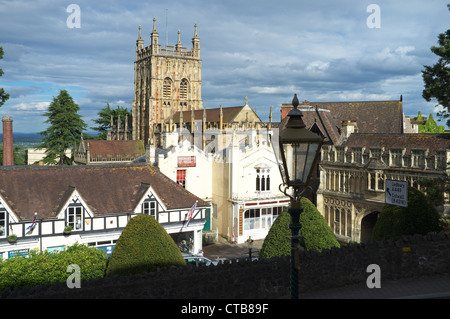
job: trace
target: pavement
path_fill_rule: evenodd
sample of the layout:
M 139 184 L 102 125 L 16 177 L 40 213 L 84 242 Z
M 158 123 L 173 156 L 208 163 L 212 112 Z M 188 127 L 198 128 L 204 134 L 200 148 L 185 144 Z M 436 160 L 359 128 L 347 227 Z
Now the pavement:
M 247 243 L 241 244 L 233 244 L 227 241 L 220 236 L 219 239 L 216 243 L 203 246 L 203 256 L 211 260 L 215 260 L 232 259 L 249 257 L 249 251 Z M 253 243 L 252 253 L 252 257 L 258 257 L 261 248 L 264 240 L 255 240 Z
M 440 274 L 417 278 L 394 280 L 384 280 L 381 278 L 381 288 L 368 288 L 365 283 L 330 289 L 299 294 L 299 299 L 450 299 L 450 274 Z M 217 242 L 203 247 L 203 255 L 212 260 L 235 259 L 249 256 L 249 252 L 246 243 L 242 244 L 233 244 L 220 237 Z M 257 257 L 262 246 L 264 240 L 256 240 L 253 242 L 252 257 Z M 285 299 L 290 298 L 287 295 Z

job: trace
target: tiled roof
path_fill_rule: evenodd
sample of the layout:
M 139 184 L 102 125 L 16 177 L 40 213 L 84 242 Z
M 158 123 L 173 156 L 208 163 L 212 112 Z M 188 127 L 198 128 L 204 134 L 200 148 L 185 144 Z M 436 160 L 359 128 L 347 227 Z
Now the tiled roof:
M 85 148 L 87 148 L 87 144 L 89 144 L 90 153 L 92 157 L 101 156 L 106 154 L 110 154 L 114 155 L 119 154 L 145 154 L 145 148 L 143 142 L 140 140 L 83 140 Z
M 412 149 L 429 150 L 429 156 L 434 156 L 436 151 L 442 151 L 450 149 L 450 134 L 426 134 L 422 133 L 408 134 L 366 134 L 352 133 L 346 141 L 342 143 L 342 147 L 348 147 L 348 151 L 355 147 L 365 147 L 365 152 L 368 153 L 370 148 L 384 148 L 386 152 L 393 149 L 406 149 L 405 155 L 409 155 Z
M 357 123 L 358 131 L 360 133 L 403 133 L 403 114 L 402 101 L 398 100 L 391 100 L 389 101 L 369 101 L 347 102 L 307 102 L 312 106 L 316 106 L 322 109 L 327 109 L 331 111 L 333 119 L 339 124 L 350 121 Z M 282 118 L 284 118 L 292 107 L 291 104 L 282 104 Z
M 300 104 L 299 108 L 303 115 L 302 119 L 307 129 L 311 130 L 315 124 L 316 125 L 324 137 L 324 144 L 336 144 L 339 139 L 340 135 L 339 126 L 329 110 L 325 109 L 322 109 L 311 107 L 306 108 Z M 283 129 L 285 127 L 288 117 L 284 117 L 279 126 L 278 125 L 279 129 Z
M 94 214 L 110 214 L 131 212 L 143 195 L 143 189 L 148 189 L 148 184 L 152 187 L 156 194 L 168 209 L 190 208 L 198 199 L 197 207 L 205 207 L 209 205 L 171 180 L 154 167 L 148 165 L 135 164 L 131 165 L 68 166 L 64 167 L 50 166 L 16 166 L 0 168 L 0 194 L 16 215 L 23 219 L 33 219 L 34 212 L 38 212 L 38 218 L 53 217 L 57 214 L 75 188 Z
M 237 106 L 233 107 L 222 107 L 223 121 L 225 123 L 231 123 L 246 106 Z M 220 108 L 212 108 L 210 109 L 206 109 L 206 122 L 220 122 Z M 194 110 L 194 120 L 203 120 L 203 109 L 199 110 Z M 183 122 L 187 123 L 191 121 L 191 111 L 185 110 L 187 111 L 183 111 Z M 174 113 L 173 118 L 174 123 L 179 123 L 180 119 L 180 111 Z

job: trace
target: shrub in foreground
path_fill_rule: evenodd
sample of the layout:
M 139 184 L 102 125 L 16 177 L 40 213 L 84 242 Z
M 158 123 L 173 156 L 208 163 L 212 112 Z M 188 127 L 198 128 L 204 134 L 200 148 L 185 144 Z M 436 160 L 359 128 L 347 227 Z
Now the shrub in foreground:
M 340 247 L 338 242 L 331 229 L 328 225 L 326 221 L 314 205 L 306 198 L 301 198 L 301 204 L 303 208 L 303 212 L 300 216 L 300 223 L 302 227 L 298 233 L 304 237 L 301 241 L 302 246 L 307 250 L 313 249 L 319 251 L 333 247 Z M 291 245 L 290 241 L 291 235 L 291 230 L 289 229 L 290 219 L 290 215 L 286 210 L 276 219 L 264 241 L 263 245 L 259 254 L 260 258 L 270 258 L 284 255 L 289 257 L 291 253 Z
M 179 249 L 171 237 L 161 225 L 151 215 L 140 214 L 132 218 L 125 227 L 116 243 L 107 268 L 106 276 L 134 274 L 144 272 L 152 272 L 157 270 L 157 268 L 164 268 L 172 266 L 185 266 L 186 264 Z
M 77 243 L 72 246 L 69 246 L 66 250 L 58 252 L 32 252 L 26 257 L 15 257 L 4 260 L 0 264 L 0 289 L 12 288 L 33 287 L 39 285 L 51 284 L 57 282 L 65 282 L 71 273 L 67 271 L 67 267 L 72 264 L 77 264 L 80 268 L 80 272 L 81 280 L 103 277 L 105 273 L 108 257 L 104 251 Z

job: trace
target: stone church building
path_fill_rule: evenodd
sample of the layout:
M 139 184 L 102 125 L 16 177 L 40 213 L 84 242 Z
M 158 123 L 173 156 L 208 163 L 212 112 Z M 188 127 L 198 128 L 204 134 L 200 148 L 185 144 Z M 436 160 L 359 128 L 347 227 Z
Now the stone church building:
M 136 57 L 134 73 L 134 80 L 133 121 L 132 139 L 143 140 L 146 145 L 153 144 L 154 135 L 156 131 L 161 132 L 162 124 L 168 121 L 176 112 L 183 111 L 199 110 L 203 108 L 201 96 L 201 73 L 200 40 L 197 34 L 197 25 L 195 25 L 194 35 L 192 39 L 192 48 L 189 50 L 182 45 L 180 32 L 178 32 L 178 40 L 175 46 L 167 46 L 163 49 L 159 41 L 159 36 L 156 26 L 156 19 L 154 19 L 150 45 L 145 48 L 140 26 L 139 35 L 136 44 Z

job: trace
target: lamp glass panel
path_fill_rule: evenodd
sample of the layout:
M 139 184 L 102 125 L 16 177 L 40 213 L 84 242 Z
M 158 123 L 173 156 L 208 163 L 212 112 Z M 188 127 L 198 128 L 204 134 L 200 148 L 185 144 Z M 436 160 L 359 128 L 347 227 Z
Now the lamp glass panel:
M 285 155 L 286 161 L 287 172 L 287 177 L 289 184 L 297 185 L 306 183 L 308 177 L 312 167 L 316 154 L 318 148 L 318 144 L 314 143 L 288 143 L 283 145 L 283 150 Z

